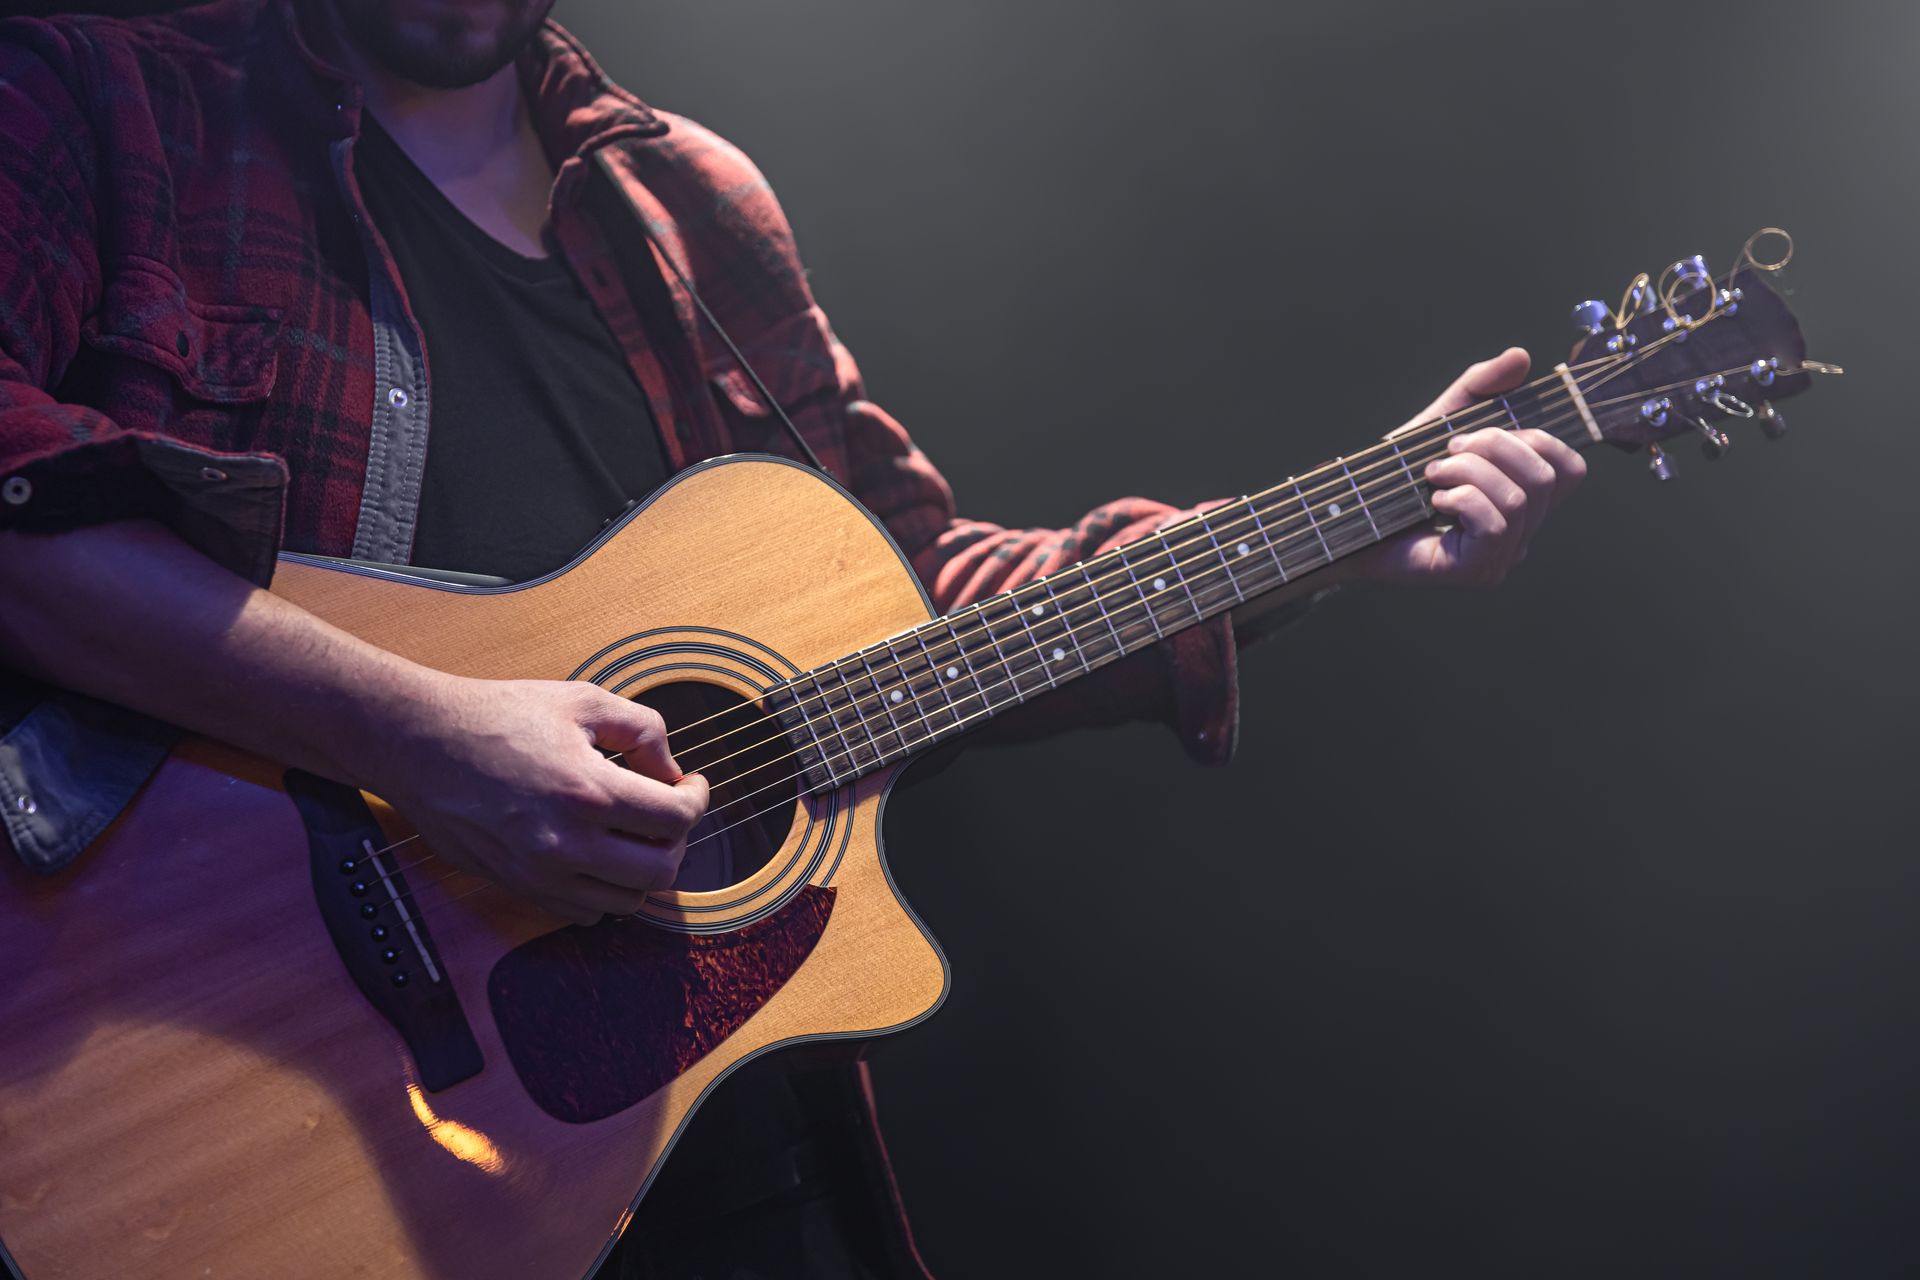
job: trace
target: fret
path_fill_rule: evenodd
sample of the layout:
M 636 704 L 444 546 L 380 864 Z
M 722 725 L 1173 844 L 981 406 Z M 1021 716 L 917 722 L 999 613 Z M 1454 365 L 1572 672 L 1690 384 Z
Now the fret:
M 1092 602 L 1097 609 L 1108 630 L 1113 636 L 1117 652 L 1122 653 L 1127 652 L 1128 647 L 1120 632 L 1115 626 L 1100 597 L 1099 591 L 1088 569 L 1087 562 L 1083 561 L 1076 566 L 1086 580 L 1086 586 Z
M 1031 623 L 1028 609 L 1022 604 L 1015 593 L 1008 596 L 1013 605 L 1013 617 L 1017 618 L 1026 633 L 1031 649 L 1036 658 L 1039 671 L 1048 682 L 1049 688 L 1057 688 L 1058 682 L 1052 671 L 1052 666 L 1045 651 L 1042 647 Z
M 795 695 L 795 710 L 801 719 L 798 727 L 806 730 L 816 757 L 815 765 L 807 767 L 825 774 L 829 788 L 838 788 L 841 784 L 838 772 L 832 765 L 830 756 L 821 740 L 813 718 L 807 712 L 805 700 Z
M 1133 568 L 1130 560 L 1126 553 L 1126 547 L 1122 546 L 1113 553 L 1119 560 L 1140 599 L 1140 604 L 1145 612 L 1147 621 L 1157 639 L 1163 638 L 1164 634 L 1155 616 L 1151 601 Z
M 1195 621 L 1202 619 L 1207 615 L 1199 604 L 1182 572 L 1174 549 L 1164 530 L 1156 530 L 1155 535 L 1161 542 L 1168 560 L 1169 571 L 1180 586 L 1193 610 Z M 1164 592 L 1164 588 L 1156 579 L 1156 589 Z
M 1443 414 L 1439 415 L 1440 421 L 1450 436 L 1455 433 L 1455 428 L 1447 414 Z
M 1284 586 L 1290 580 L 1278 551 L 1259 514 L 1258 508 L 1250 496 L 1246 501 L 1257 531 L 1269 554 Z
M 1512 425 L 1512 429 L 1516 431 L 1523 429 L 1521 424 L 1507 397 L 1499 397 L 1499 402 L 1506 413 Z
M 822 682 L 817 670 L 811 677 L 818 696 L 818 707 L 826 712 L 824 717 L 840 740 L 847 765 L 847 776 L 851 778 L 858 775 L 858 757 L 852 742 L 847 736 L 831 700 L 831 695 Z M 816 723 L 821 717 L 817 714 L 808 717 L 810 723 Z
M 1013 595 L 1017 613 L 1032 643 L 1033 649 L 1039 659 L 1041 668 L 1054 688 L 1059 683 L 1053 672 L 1054 666 L 1065 660 L 1066 654 L 1064 648 L 1054 645 L 1051 654 L 1041 640 L 1031 620 L 1037 616 L 1044 617 L 1044 605 L 1036 604 L 1031 606 L 1019 600 L 1017 590 Z M 1075 652 L 1079 657 L 1084 672 L 1091 669 L 1076 645 Z M 1042 579 L 1037 584 L 1051 597 L 1050 588 L 1046 587 L 1046 580 Z
M 1217 539 L 1207 514 L 1202 514 L 1198 518 L 1216 555 L 1220 559 L 1228 584 L 1234 592 L 1238 603 L 1245 603 L 1246 597 L 1239 585 L 1234 567 Z
M 931 650 L 927 645 L 922 628 L 917 628 L 911 633 L 925 655 L 931 677 L 947 703 L 948 711 L 953 718 L 955 726 L 964 723 L 944 680 L 941 679 L 939 669 Z
M 1336 459 L 1341 467 L 1368 523 L 1371 528 L 1376 542 L 1383 536 L 1366 501 L 1365 496 L 1344 458 Z
M 1027 612 L 1011 594 L 995 598 L 996 615 L 987 619 L 987 639 L 993 640 L 993 649 L 1014 676 L 1014 687 L 1020 690 L 1020 699 L 1031 699 L 1035 693 L 1043 693 L 1061 684 L 1048 669 L 1046 656 L 1027 617 Z
M 1011 613 L 1003 613 L 999 618 L 988 618 L 987 613 L 988 606 L 1004 602 L 1007 597 L 1000 597 L 983 603 L 976 610 L 976 615 L 998 660 L 999 666 L 1007 673 L 1007 681 L 1011 684 L 1015 701 L 1025 701 L 1029 694 L 1020 681 L 1022 670 L 1003 646 L 995 630 L 998 625 L 1019 616 L 1019 611 L 1016 607 Z M 1042 660 L 1038 671 L 1051 688 L 1054 683 Z
M 848 706 L 852 710 L 872 752 L 871 764 L 878 764 L 885 759 L 886 753 L 875 736 L 867 711 L 863 709 L 859 695 L 849 680 L 842 660 L 833 664 L 833 668 L 848 696 Z
M 1432 509 L 1425 497 L 1419 482 L 1412 473 L 1397 442 L 1392 442 L 1392 449 L 1407 480 L 1407 484 L 1423 512 L 1428 515 L 1432 515 Z
M 1017 685 L 1015 689 L 1015 697 L 1008 702 L 999 704 L 992 703 L 972 664 L 964 646 L 960 641 L 955 618 L 949 614 L 944 620 L 949 632 L 950 641 L 976 691 L 984 711 L 990 713 L 1000 706 L 1009 705 L 1018 701 Z
M 1299 483 L 1290 477 L 1293 487 L 1314 534 L 1319 542 L 1328 562 L 1331 563 L 1335 557 L 1316 520 Z
M 867 674 L 868 682 L 873 688 L 875 697 L 891 724 L 896 738 L 900 745 L 899 752 L 903 757 L 911 751 L 911 745 L 893 710 L 893 704 L 904 700 L 904 695 L 897 687 L 889 691 L 882 691 L 878 678 L 866 655 L 867 651 L 862 649 L 858 656 Z
M 1053 654 L 1066 651 L 1062 641 L 1072 646 L 1073 653 L 1082 666 L 1083 674 L 1092 670 L 1092 664 L 1087 654 L 1085 645 L 1072 623 L 1070 610 L 1062 606 L 1055 590 L 1053 578 L 1051 574 L 1038 582 L 1048 596 L 1046 602 L 1034 605 L 1029 614 L 1040 619 L 1040 627 L 1051 625 L 1058 628 L 1048 655 L 1055 661 L 1061 661 Z
M 1531 416 L 1535 426 L 1577 449 L 1584 448 L 1593 442 L 1586 419 L 1587 407 L 1583 398 L 1577 399 L 1565 388 L 1557 385 L 1539 387 L 1532 390 L 1534 404 Z

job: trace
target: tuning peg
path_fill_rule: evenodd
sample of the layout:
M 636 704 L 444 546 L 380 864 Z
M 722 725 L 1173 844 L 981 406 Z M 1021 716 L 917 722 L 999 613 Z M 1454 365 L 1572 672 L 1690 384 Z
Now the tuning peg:
M 1671 463 L 1662 447 L 1658 443 L 1648 445 L 1649 471 L 1660 481 L 1667 481 L 1673 478 L 1674 473 Z
M 1572 312 L 1572 321 L 1577 330 L 1590 336 L 1600 334 L 1613 320 L 1613 312 L 1605 303 L 1597 300 L 1587 300 L 1577 305 Z
M 1731 439 L 1727 434 L 1703 419 L 1690 415 L 1684 415 L 1700 434 L 1702 438 L 1701 448 L 1704 457 L 1711 461 L 1717 460 L 1727 453 L 1731 445 Z
M 1663 283 L 1669 275 L 1674 277 L 1673 284 L 1666 286 L 1670 292 L 1677 294 L 1696 292 L 1711 285 L 1713 278 L 1703 255 L 1696 254 L 1679 260 L 1668 266 L 1661 276 Z
M 1768 440 L 1778 440 L 1783 437 L 1787 429 L 1784 415 L 1780 414 L 1770 402 L 1763 402 L 1759 408 L 1758 419 L 1762 431 Z

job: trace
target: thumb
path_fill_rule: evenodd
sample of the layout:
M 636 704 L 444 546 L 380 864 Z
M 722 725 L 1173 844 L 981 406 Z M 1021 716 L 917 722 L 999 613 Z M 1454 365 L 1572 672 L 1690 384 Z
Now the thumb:
M 678 778 L 673 784 L 676 790 L 684 793 L 691 797 L 697 806 L 699 813 L 704 815 L 708 807 L 710 795 L 708 779 L 702 774 L 695 772 Z
M 1508 391 L 1519 385 L 1529 369 L 1531 360 L 1529 353 L 1522 348 L 1510 347 L 1498 355 L 1470 366 L 1430 405 L 1411 421 L 1415 423 L 1429 421 L 1441 415 L 1454 413 L 1479 401 Z
M 604 690 L 597 690 L 598 696 L 591 700 L 580 720 L 596 747 L 623 755 L 632 768 L 646 776 L 671 783 L 682 775 L 671 754 L 666 725 L 660 714 L 652 708 Z

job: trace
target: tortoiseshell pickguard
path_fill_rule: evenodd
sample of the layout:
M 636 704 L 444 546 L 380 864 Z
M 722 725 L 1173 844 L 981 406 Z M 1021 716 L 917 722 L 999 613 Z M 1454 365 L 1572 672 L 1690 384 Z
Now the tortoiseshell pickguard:
M 683 1072 L 741 1026 L 789 980 L 823 935 L 837 891 L 808 884 L 774 914 L 732 932 L 707 935 L 674 933 L 633 920 L 608 921 L 593 927 L 568 927 L 524 943 L 501 958 L 488 979 L 493 1015 L 515 1071 L 535 1103 L 558 1120 L 588 1124 L 633 1106 Z

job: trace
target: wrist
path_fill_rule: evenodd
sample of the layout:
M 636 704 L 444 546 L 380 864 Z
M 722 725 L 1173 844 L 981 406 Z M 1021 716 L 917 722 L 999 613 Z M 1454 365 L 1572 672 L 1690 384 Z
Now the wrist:
M 349 700 L 347 711 L 327 748 L 343 782 L 382 796 L 410 764 L 417 766 L 430 743 L 444 736 L 448 709 L 465 679 L 388 654 L 389 660 L 375 679 L 362 683 L 359 695 Z

